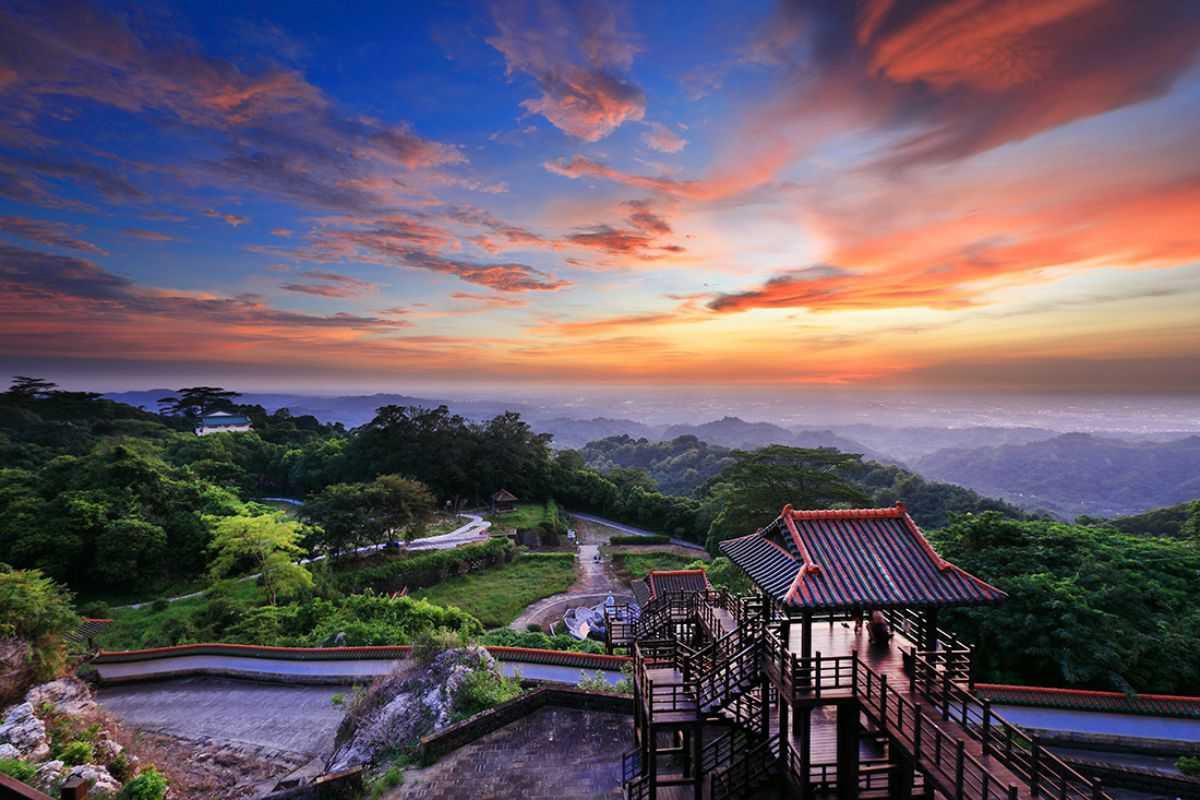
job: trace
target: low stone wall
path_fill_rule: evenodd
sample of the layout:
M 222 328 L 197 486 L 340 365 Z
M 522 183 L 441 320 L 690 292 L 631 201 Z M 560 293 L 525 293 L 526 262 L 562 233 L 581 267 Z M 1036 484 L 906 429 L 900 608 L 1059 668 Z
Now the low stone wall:
M 314 782 L 279 790 L 262 796 L 257 800 L 356 800 L 362 796 L 363 788 L 363 768 L 357 767 L 343 772 L 321 775 Z
M 533 691 L 447 727 L 436 733 L 421 739 L 419 751 L 422 764 L 431 764 L 446 754 L 501 728 L 546 706 L 556 706 L 586 710 L 628 714 L 632 715 L 634 711 L 633 696 L 603 692 L 595 692 L 563 687 L 545 687 Z
M 1025 728 L 1029 733 L 1036 735 L 1043 744 L 1083 750 L 1092 750 L 1104 752 L 1116 752 L 1163 756 L 1200 755 L 1200 742 L 1094 733 L 1064 731 L 1030 728 Z
M 1113 787 L 1191 800 L 1200 800 L 1200 779 L 1179 775 L 1168 774 L 1157 770 L 1076 758 L 1070 758 L 1068 763 L 1084 774 L 1100 779 L 1105 787 Z

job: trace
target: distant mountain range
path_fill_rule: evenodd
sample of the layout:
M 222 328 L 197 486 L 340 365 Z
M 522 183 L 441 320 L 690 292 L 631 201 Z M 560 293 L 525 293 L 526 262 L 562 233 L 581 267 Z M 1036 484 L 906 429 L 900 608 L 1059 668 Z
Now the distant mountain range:
M 1085 434 L 1064 434 L 1044 441 L 988 447 L 941 450 L 914 461 L 913 468 L 928 478 L 955 482 L 987 495 L 1002 498 L 1029 510 L 1043 510 L 1067 520 L 1081 514 L 1099 517 L 1131 515 L 1151 509 L 1200 498 L 1200 435 L 1166 442 L 1134 442 Z
M 1105 517 L 1130 515 L 1200 497 L 1200 437 L 1189 433 L 1106 432 L 1102 435 L 1060 432 L 1036 427 L 892 427 L 876 424 L 784 427 L 770 422 L 751 422 L 731 415 L 702 424 L 651 425 L 631 419 L 599 416 L 588 419 L 573 418 L 567 409 L 509 400 L 458 399 L 387 394 L 329 397 L 280 393 L 246 393 L 241 401 L 261 405 L 270 411 L 286 406 L 295 415 L 311 414 L 322 420 L 357 427 L 371 420 L 380 406 L 391 405 L 431 407 L 444 404 L 468 419 L 483 420 L 507 410 L 518 411 L 537 430 L 553 434 L 555 447 L 579 449 L 592 442 L 622 435 L 659 443 L 690 435 L 711 445 L 747 450 L 773 444 L 806 447 L 828 447 L 862 455 L 868 460 L 909 467 L 927 478 L 959 484 L 989 496 L 999 497 L 1030 511 L 1043 511 L 1068 520 L 1080 514 Z M 157 399 L 174 394 L 169 388 L 107 394 L 107 398 L 157 411 Z

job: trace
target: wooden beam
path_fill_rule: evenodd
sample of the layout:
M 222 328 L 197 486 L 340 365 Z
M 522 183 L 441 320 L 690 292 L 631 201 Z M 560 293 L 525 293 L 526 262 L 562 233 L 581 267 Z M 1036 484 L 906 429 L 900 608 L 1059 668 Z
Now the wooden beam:
M 860 713 L 859 703 L 852 701 L 837 705 L 837 790 L 838 800 L 858 800 L 859 763 Z

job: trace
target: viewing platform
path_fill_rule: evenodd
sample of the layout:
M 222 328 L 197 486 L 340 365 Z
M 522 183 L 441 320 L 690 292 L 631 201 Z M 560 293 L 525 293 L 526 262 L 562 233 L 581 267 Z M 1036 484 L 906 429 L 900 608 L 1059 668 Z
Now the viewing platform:
M 635 750 L 624 759 L 625 792 L 628 798 L 819 797 L 939 797 L 970 800 L 1100 800 L 1107 797 L 1098 782 L 1084 778 L 973 694 L 973 649 L 937 625 L 938 609 L 951 605 L 991 604 L 1003 601 L 1002 592 L 939 558 L 904 510 L 900 508 L 798 513 L 787 508 L 769 528 L 721 545 L 761 590 L 748 598 L 710 590 L 659 594 L 636 614 L 616 608 L 609 626 L 610 648 L 628 647 L 635 664 Z

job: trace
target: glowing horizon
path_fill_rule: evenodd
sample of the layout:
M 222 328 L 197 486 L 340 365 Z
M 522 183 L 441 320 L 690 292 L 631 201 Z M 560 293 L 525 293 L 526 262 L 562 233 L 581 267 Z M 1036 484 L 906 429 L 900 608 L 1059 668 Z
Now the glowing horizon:
M 918 2 L 871 0 L 858 3 L 754 3 L 698 16 L 685 6 L 498 2 L 431 9 L 381 4 L 336 17 L 282 3 L 256 7 L 255 15 L 215 15 L 197 4 L 0 7 L 0 368 L 68 381 L 84 374 L 114 388 L 198 380 L 296 386 L 442 384 L 781 384 L 1002 391 L 1190 392 L 1200 385 L 1200 7 L 1160 1 L 1068 0 Z

